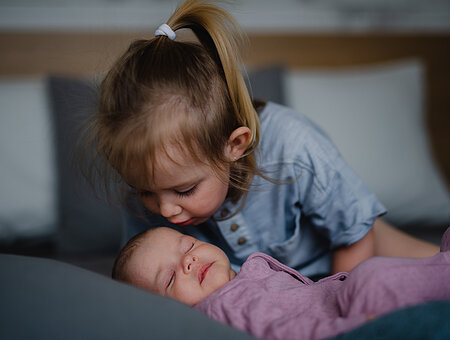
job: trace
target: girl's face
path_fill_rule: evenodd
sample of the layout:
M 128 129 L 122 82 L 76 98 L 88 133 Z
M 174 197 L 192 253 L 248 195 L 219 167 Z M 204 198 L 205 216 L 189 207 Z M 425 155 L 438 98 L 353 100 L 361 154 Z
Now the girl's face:
M 228 165 L 219 175 L 210 165 L 194 162 L 177 150 L 171 149 L 170 158 L 166 156 L 159 160 L 159 165 L 152 177 L 150 172 L 148 178 L 154 179 L 147 188 L 137 188 L 138 196 L 148 210 L 156 214 L 164 216 L 172 223 L 183 226 L 190 225 L 197 225 L 204 222 L 216 212 L 225 200 L 228 191 L 230 170 Z
M 141 244 L 134 252 L 129 261 L 129 271 L 133 278 L 131 283 L 161 295 L 169 297 L 191 306 L 196 304 L 234 278 L 236 274 L 231 268 L 228 258 L 221 249 L 213 245 L 198 240 L 190 236 L 181 234 L 173 229 L 162 227 L 150 231 Z

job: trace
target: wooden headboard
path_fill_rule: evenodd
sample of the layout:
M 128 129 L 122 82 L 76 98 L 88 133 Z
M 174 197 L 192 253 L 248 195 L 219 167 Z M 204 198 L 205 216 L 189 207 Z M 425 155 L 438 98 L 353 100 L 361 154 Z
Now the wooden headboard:
M 427 121 L 434 155 L 450 186 L 450 34 L 385 34 L 250 34 L 250 46 L 244 58 L 247 65 L 253 67 L 275 64 L 298 68 L 306 68 L 323 67 L 336 68 L 354 65 L 365 65 L 408 58 L 415 58 L 422 61 L 426 70 L 426 101 Z M 133 40 L 139 38 L 148 38 L 149 34 L 122 33 L 13 33 L 0 33 L 0 42 L 2 49 L 0 56 L 0 76 L 10 76 L 56 74 L 81 76 L 104 73 L 113 61 L 128 45 Z

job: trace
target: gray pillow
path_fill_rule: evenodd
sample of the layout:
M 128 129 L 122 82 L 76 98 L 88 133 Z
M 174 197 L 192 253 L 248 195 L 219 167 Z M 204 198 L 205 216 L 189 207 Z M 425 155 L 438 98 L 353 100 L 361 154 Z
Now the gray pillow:
M 68 340 L 91 339 L 95 340 L 102 339 L 114 340 L 119 339 L 173 339 L 220 340 L 224 339 L 249 340 L 254 338 L 246 334 L 212 320 L 199 312 L 173 300 L 155 295 L 149 292 L 113 280 L 107 277 L 65 263 L 47 259 L 0 254 L 0 264 L 2 278 L 0 282 L 0 339 L 63 339 Z
M 284 81 L 285 69 L 281 66 L 270 66 L 270 67 L 254 69 L 248 72 L 248 79 L 246 79 L 246 83 L 249 90 L 250 95 L 253 99 L 257 99 L 275 102 L 281 104 L 285 104 L 286 100 L 285 98 Z
M 52 116 L 58 177 L 57 186 L 58 197 L 59 231 L 58 250 L 63 253 L 100 252 L 117 250 L 120 244 L 121 222 L 119 208 L 108 204 L 104 196 L 96 194 L 82 175 L 77 162 L 80 150 L 78 143 L 81 130 L 87 118 L 91 116 L 96 110 L 97 95 L 96 86 L 88 81 L 79 79 L 50 76 L 47 83 L 49 99 Z

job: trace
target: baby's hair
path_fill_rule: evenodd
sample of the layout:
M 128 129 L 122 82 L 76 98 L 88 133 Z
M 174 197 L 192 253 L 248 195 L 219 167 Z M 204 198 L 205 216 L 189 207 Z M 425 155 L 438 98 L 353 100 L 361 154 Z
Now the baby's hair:
M 259 141 L 260 128 L 258 115 L 253 105 L 240 70 L 242 64 L 239 51 L 246 38 L 233 18 L 224 10 L 208 1 L 186 0 L 166 22 L 175 31 L 187 28 L 193 31 L 199 42 L 184 42 L 170 39 L 165 35 L 133 42 L 128 49 L 115 63 L 100 85 L 98 111 L 89 130 L 91 142 L 95 144 L 97 158 L 103 159 L 103 166 L 98 173 L 103 179 L 119 175 L 121 181 L 139 189 L 147 187 L 149 178 L 161 164 L 161 154 L 173 159 L 168 149 L 174 147 L 190 156 L 193 161 L 210 164 L 219 174 L 227 163 L 231 168 L 229 197 L 236 203 L 244 194 L 244 200 L 254 174 L 264 176 L 257 167 L 254 153 Z M 247 126 L 251 132 L 250 140 L 243 156 L 236 161 L 227 160 L 224 153 L 225 146 L 232 132 L 240 126 Z
M 148 230 L 140 233 L 132 237 L 125 245 L 120 251 L 118 255 L 115 260 L 112 271 L 112 278 L 116 280 L 126 282 L 130 282 L 131 278 L 129 277 L 129 273 L 127 270 L 127 266 L 131 257 L 136 249 L 140 246 L 143 240 L 153 229 Z

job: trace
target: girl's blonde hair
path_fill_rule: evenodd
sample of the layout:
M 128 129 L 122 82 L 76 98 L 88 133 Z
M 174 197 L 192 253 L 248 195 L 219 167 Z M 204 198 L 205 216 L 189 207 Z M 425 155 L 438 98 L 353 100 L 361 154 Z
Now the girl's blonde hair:
M 165 36 L 158 36 L 148 40 L 139 40 L 132 43 L 107 74 L 100 87 L 98 110 L 91 127 L 92 140 L 96 145 L 97 155 L 113 168 L 126 184 L 132 183 L 142 189 L 148 185 L 148 173 L 153 174 L 158 164 L 160 152 L 170 157 L 168 147 L 177 147 L 183 152 L 189 153 L 193 160 L 210 164 L 219 172 L 229 162 L 231 171 L 229 196 L 235 202 L 245 195 L 254 174 L 260 174 L 256 164 L 254 151 L 259 141 L 259 120 L 240 71 L 241 63 L 239 51 L 246 38 L 233 18 L 224 10 L 214 5 L 210 1 L 186 0 L 174 13 L 166 23 L 175 31 L 186 28 L 192 30 L 199 42 L 173 41 Z M 247 126 L 251 132 L 250 142 L 242 158 L 232 163 L 225 159 L 224 150 L 231 133 L 240 126 Z

